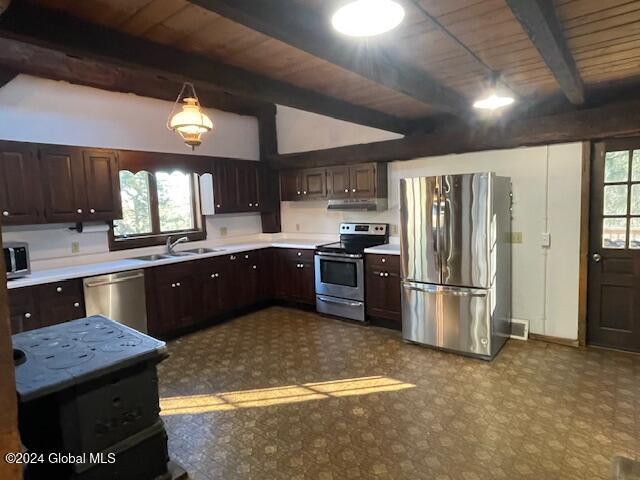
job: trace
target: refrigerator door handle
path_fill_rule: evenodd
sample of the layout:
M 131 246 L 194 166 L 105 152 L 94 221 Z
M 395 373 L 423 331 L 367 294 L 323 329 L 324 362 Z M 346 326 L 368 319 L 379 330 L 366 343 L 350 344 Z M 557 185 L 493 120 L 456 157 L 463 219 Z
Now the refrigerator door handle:
M 456 287 L 437 285 L 431 285 L 419 284 L 412 282 L 405 282 L 403 284 L 403 288 L 410 290 L 423 292 L 436 293 L 440 292 L 455 296 L 478 297 L 485 297 L 487 294 L 487 290 L 477 289 L 471 289 L 463 287 Z
M 440 235 L 441 201 L 441 197 L 439 191 L 439 185 L 436 185 L 435 190 L 435 194 L 432 203 L 432 231 L 433 245 L 435 246 L 437 254 L 436 256 L 437 262 L 437 270 L 440 271 L 441 269 L 441 261 L 439 253 L 440 243 Z M 441 275 L 439 277 L 441 280 Z

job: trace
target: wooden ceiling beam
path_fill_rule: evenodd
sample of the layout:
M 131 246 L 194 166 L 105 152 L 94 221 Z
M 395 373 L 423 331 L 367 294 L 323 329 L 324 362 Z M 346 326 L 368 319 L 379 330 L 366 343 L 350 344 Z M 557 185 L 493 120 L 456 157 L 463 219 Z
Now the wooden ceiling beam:
M 294 168 L 352 164 L 364 162 L 406 160 L 424 157 L 540 145 L 602 139 L 640 134 L 640 101 L 637 97 L 633 100 L 621 101 L 593 108 L 540 117 L 513 119 L 501 124 L 444 130 L 428 134 L 415 135 L 395 140 L 348 146 L 330 149 L 274 156 L 270 159 L 277 168 Z
M 197 55 L 187 53 L 171 47 L 161 45 L 90 23 L 64 13 L 43 8 L 27 2 L 14 2 L 0 18 L 0 38 L 14 42 L 14 48 L 30 44 L 41 49 L 22 57 L 18 54 L 19 63 L 27 74 L 31 68 L 44 64 L 51 70 L 59 60 L 68 71 L 60 74 L 64 79 L 75 83 L 72 77 L 83 77 L 81 62 L 87 62 L 97 69 L 117 69 L 123 73 L 120 81 L 129 80 L 138 74 L 147 79 L 155 77 L 175 84 L 185 81 L 192 81 L 199 90 L 207 89 L 263 103 L 276 103 L 314 112 L 347 121 L 404 134 L 414 130 L 415 123 L 301 88 Z M 144 95 L 142 79 L 133 92 Z M 38 58 L 35 66 L 27 58 Z M 0 49 L 0 58 L 5 54 L 4 49 Z
M 560 86 L 567 98 L 575 105 L 582 105 L 585 101 L 583 83 L 573 57 L 566 43 L 561 26 L 554 8 L 553 0 L 505 0 L 516 18 L 520 23 Z
M 348 39 L 332 30 L 327 19 L 320 17 L 318 13 L 290 0 L 188 0 L 193 3 L 252 29 L 274 38 L 400 93 L 404 94 L 444 112 L 451 113 L 465 117 L 469 114 L 469 102 L 463 95 L 443 84 L 423 71 L 410 64 L 399 59 L 397 55 L 371 42 L 354 38 Z

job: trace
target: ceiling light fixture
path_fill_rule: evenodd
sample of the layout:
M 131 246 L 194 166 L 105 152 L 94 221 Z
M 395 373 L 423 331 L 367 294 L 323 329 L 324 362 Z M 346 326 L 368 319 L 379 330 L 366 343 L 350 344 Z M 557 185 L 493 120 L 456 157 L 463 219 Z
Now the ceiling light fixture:
M 498 87 L 500 80 L 500 75 L 496 72 L 492 72 L 487 81 L 488 85 L 484 96 L 473 103 L 473 107 L 477 109 L 493 111 L 506 107 L 514 103 L 515 99 L 509 92 L 505 92 L 505 87 Z
M 391 0 L 357 0 L 346 4 L 337 10 L 332 17 L 332 24 L 335 29 L 346 35 L 357 37 L 365 37 L 378 35 L 391 30 L 398 26 L 403 21 L 405 14 L 404 8 L 396 2 Z
M 202 143 L 201 138 L 202 134 L 211 131 L 214 125 L 210 118 L 202 112 L 201 106 L 196 93 L 195 88 L 192 83 L 184 83 L 169 115 L 167 122 L 167 128 L 179 134 L 187 145 L 193 150 Z M 183 102 L 181 111 L 175 113 L 181 100 Z

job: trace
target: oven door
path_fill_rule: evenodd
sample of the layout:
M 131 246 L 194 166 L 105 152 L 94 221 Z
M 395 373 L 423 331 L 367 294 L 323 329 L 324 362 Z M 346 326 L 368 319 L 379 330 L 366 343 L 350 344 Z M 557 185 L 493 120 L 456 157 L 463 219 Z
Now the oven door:
M 364 275 L 363 260 L 361 256 L 353 257 L 321 252 L 317 252 L 315 256 L 315 282 L 317 294 L 325 295 L 347 299 L 364 301 Z

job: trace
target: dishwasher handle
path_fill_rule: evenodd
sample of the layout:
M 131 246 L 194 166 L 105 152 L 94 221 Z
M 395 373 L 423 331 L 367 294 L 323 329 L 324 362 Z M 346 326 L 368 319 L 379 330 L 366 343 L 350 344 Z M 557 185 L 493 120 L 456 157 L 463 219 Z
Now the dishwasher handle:
M 129 281 L 140 278 L 144 278 L 144 273 L 139 273 L 139 274 L 123 277 L 118 278 L 111 280 L 103 281 L 89 282 L 85 282 L 85 286 L 89 288 L 99 287 L 100 286 L 104 286 L 121 283 Z

